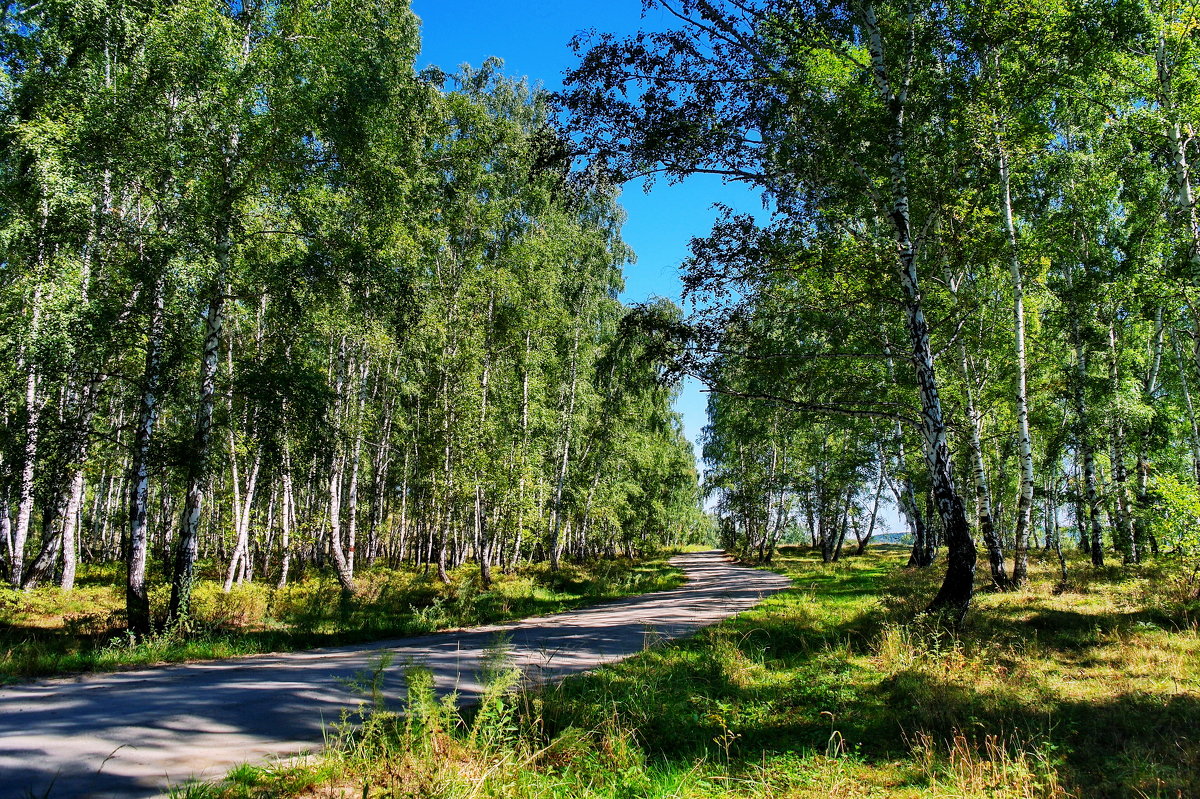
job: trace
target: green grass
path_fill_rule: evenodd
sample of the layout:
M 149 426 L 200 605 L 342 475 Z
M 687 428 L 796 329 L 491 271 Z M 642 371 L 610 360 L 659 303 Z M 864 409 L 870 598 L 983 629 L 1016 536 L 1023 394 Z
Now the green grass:
M 158 634 L 134 642 L 124 632 L 122 575 L 116 566 L 87 567 L 81 573 L 78 588 L 70 592 L 48 587 L 25 593 L 0 587 L 0 682 L 82 671 L 103 671 L 168 662 L 208 659 L 354 643 L 558 612 L 610 599 L 674 587 L 682 583 L 682 573 L 661 558 L 637 562 L 619 558 L 586 564 L 566 564 L 556 573 L 543 564 L 519 567 L 512 575 L 496 571 L 491 589 L 482 590 L 476 567 L 465 566 L 452 572 L 449 586 L 438 582 L 430 571 L 377 569 L 359 574 L 356 594 L 347 597 L 332 577 L 316 575 L 299 579 L 279 590 L 262 583 L 244 583 L 225 595 L 216 579 L 201 579 L 196 588 L 192 629 L 187 633 Z M 163 617 L 170 588 L 160 580 L 150 592 L 155 616 Z
M 639 797 L 1200 797 L 1200 606 L 1169 563 L 1096 572 L 1074 561 L 1072 584 L 1058 586 L 1053 563 L 1035 564 L 1033 582 L 1020 592 L 980 594 L 965 629 L 953 636 L 915 617 L 936 586 L 937 573 L 905 570 L 903 549 L 883 546 L 867 556 L 827 566 L 805 551 L 785 549 L 774 567 L 796 577 L 796 586 L 747 613 L 689 639 L 653 648 L 640 656 L 536 692 L 510 695 L 499 690 L 476 711 L 464 715 L 416 691 L 407 718 L 366 710 L 359 727 L 345 726 L 325 756 L 311 765 L 242 768 L 225 783 L 190 789 L 209 796 Z

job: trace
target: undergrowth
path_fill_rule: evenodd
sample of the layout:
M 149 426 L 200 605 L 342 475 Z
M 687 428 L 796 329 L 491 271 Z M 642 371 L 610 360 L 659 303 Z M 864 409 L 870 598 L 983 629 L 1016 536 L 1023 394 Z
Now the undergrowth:
M 158 663 L 218 658 L 378 640 L 564 611 L 591 603 L 675 587 L 682 583 L 682 573 L 662 559 L 639 561 L 614 559 L 583 564 L 565 564 L 556 572 L 545 564 L 523 565 L 510 575 L 496 571 L 492 587 L 482 589 L 476 568 L 468 565 L 451 572 L 451 583 L 445 586 L 426 570 L 372 569 L 357 575 L 357 592 L 347 596 L 331 576 L 313 575 L 277 589 L 260 582 L 237 585 L 227 594 L 214 578 L 197 582 L 189 630 L 164 631 L 136 640 L 124 632 L 123 591 L 117 571 L 103 566 L 83 568 L 79 587 L 69 593 L 50 587 L 24 592 L 0 587 L 0 683 L 32 677 L 83 671 L 103 671 Z M 170 587 L 161 582 L 151 589 L 152 610 L 157 618 L 164 618 Z
M 905 570 L 900 548 L 881 548 L 865 556 L 826 566 L 806 551 L 784 550 L 775 567 L 797 578 L 797 588 L 774 596 L 754 610 L 685 640 L 653 647 L 633 659 L 548 687 L 520 692 L 513 676 L 497 670 L 478 709 L 460 712 L 452 698 L 438 700 L 422 672 L 410 672 L 407 711 L 396 715 L 368 701 L 361 715 L 338 728 L 325 755 L 305 762 L 241 768 L 219 785 L 190 786 L 181 794 L 228 799 L 285 796 L 423 797 L 890 797 L 1037 799 L 1200 796 L 1200 638 L 1194 597 L 1174 590 L 1172 563 L 1096 571 L 1075 560 L 1071 585 L 1058 585 L 1055 562 L 1036 563 L 1031 585 L 1013 593 L 981 592 L 965 628 L 953 634 L 916 615 L 935 587 L 937 573 Z

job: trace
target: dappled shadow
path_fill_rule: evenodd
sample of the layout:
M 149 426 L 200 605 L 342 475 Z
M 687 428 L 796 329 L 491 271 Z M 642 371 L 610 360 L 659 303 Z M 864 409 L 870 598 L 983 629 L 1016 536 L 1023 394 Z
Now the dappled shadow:
M 1127 693 L 1095 701 L 1049 701 L 1043 704 L 1009 700 L 915 670 L 880 680 L 880 674 L 855 665 L 822 646 L 838 634 L 810 629 L 789 637 L 773 638 L 769 645 L 730 634 L 720 646 L 706 640 L 671 646 L 688 654 L 660 658 L 642 668 L 628 663 L 557 686 L 548 693 L 544 714 L 551 736 L 569 727 L 601 728 L 615 715 L 653 755 L 685 769 L 699 757 L 721 758 L 722 740 L 730 741 L 734 768 L 755 769 L 774 753 L 827 753 L 832 740 L 843 740 L 864 763 L 887 766 L 908 756 L 917 732 L 925 732 L 941 744 L 961 732 L 983 749 L 985 736 L 992 733 L 1010 745 L 1036 749 L 1048 756 L 1063 782 L 1080 797 L 1200 797 L 1200 697 L 1190 693 L 1165 696 Z M 738 681 L 737 671 L 772 666 L 772 657 L 784 658 L 794 677 Z
M 1095 701 L 1052 701 L 1034 706 L 1016 701 L 1001 702 L 994 696 L 984 697 L 968 686 L 917 672 L 902 672 L 880 686 L 882 704 L 888 708 L 898 733 L 902 729 L 910 734 L 920 730 L 945 740 L 959 732 L 980 739 L 988 733 L 1030 742 L 1059 759 L 1059 776 L 1082 797 L 1159 797 L 1200 796 L 1200 698 L 1194 694 L 1157 695 L 1125 693 Z

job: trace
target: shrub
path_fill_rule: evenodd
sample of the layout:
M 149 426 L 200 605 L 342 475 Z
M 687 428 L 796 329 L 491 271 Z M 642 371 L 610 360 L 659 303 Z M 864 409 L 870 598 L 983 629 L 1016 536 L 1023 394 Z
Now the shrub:
M 10 623 L 20 612 L 22 608 L 23 595 L 21 591 L 7 586 L 0 586 L 0 622 Z
M 272 589 L 262 583 L 244 583 L 233 586 L 230 592 L 224 592 L 222 586 L 215 582 L 204 581 L 197 584 L 193 594 L 192 607 L 193 619 L 199 624 L 212 630 L 227 629 L 237 629 L 262 626 L 267 620 L 268 609 L 271 604 Z

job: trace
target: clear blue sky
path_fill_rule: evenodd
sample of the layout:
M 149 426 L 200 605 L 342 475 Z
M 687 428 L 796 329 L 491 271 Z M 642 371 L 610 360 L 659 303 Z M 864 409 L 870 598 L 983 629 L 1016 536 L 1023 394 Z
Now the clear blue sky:
M 574 34 L 588 29 L 627 35 L 641 28 L 664 28 L 671 24 L 659 10 L 642 19 L 641 0 L 607 0 L 603 2 L 583 2 L 536 0 L 414 0 L 413 9 L 422 21 L 423 48 L 417 66 L 434 65 L 451 72 L 464 62 L 477 66 L 490 55 L 504 59 L 506 74 L 526 77 L 550 90 L 561 89 L 563 74 L 576 60 L 569 43 Z M 629 214 L 623 237 L 637 254 L 637 263 L 626 269 L 626 289 L 621 299 L 634 303 L 656 296 L 680 302 L 679 266 L 686 256 L 689 239 L 708 233 L 715 216 L 712 204 L 719 201 L 743 212 L 761 213 L 759 197 L 740 186 L 725 186 L 718 178 L 700 177 L 672 186 L 661 182 L 647 195 L 639 184 L 627 186 L 621 202 Z M 706 396 L 699 385 L 689 380 L 677 404 L 689 438 L 695 443 L 705 422 Z

